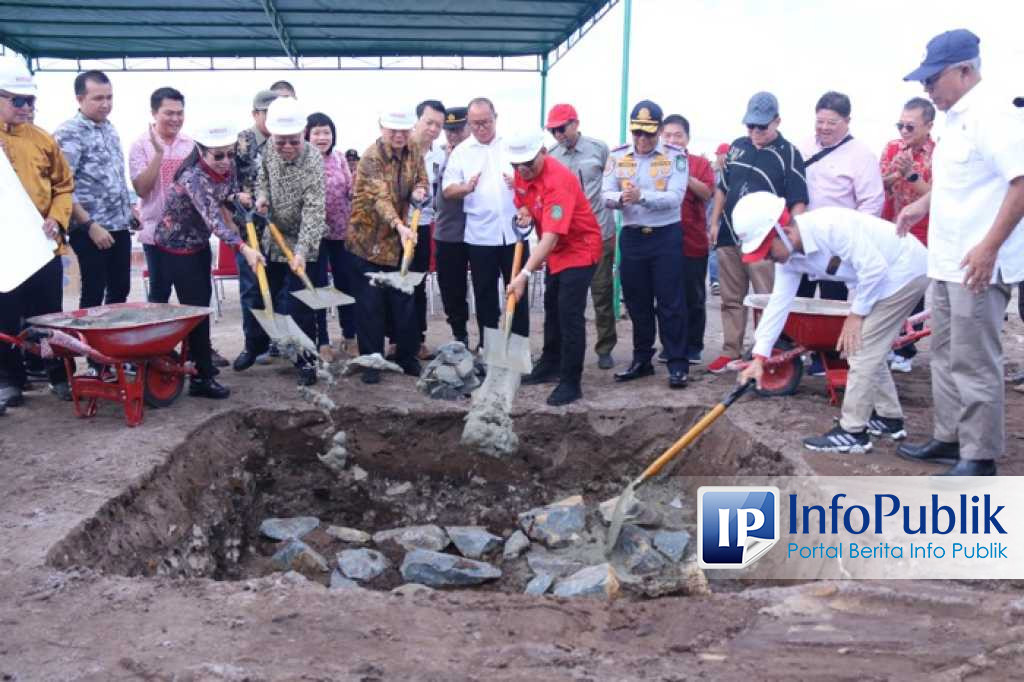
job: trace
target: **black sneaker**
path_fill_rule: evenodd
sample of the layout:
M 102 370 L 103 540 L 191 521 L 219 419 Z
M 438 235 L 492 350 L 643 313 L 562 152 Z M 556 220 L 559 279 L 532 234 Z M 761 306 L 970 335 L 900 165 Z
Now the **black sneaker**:
M 872 447 L 867 430 L 857 433 L 846 432 L 840 425 L 836 425 L 833 429 L 821 436 L 805 438 L 802 443 L 808 449 L 821 452 L 833 452 L 861 454 L 870 451 Z
M 551 406 L 560 406 L 572 403 L 582 398 L 582 393 L 579 384 L 560 382 L 548 397 L 546 403 Z
M 281 353 L 279 348 L 276 343 L 272 342 L 269 347 L 268 354 L 271 357 L 280 357 Z
M 894 440 L 901 440 L 907 437 L 907 433 L 904 427 L 904 421 L 900 418 L 891 418 L 881 417 L 874 410 L 867 423 L 866 428 L 869 435 L 876 437 L 886 436 Z
M 257 355 L 247 350 L 243 350 L 236 358 L 233 363 L 233 367 L 234 371 L 239 372 L 243 371 L 251 367 L 256 361 Z
M 21 388 L 9 385 L 0 385 L 0 405 L 7 407 L 16 407 L 21 406 L 24 402 L 23 392 Z
M 316 367 L 312 365 L 306 365 L 298 368 L 298 385 L 303 386 L 311 386 L 317 383 L 317 374 Z
M 213 377 L 205 379 L 199 378 L 192 378 L 189 384 L 188 395 L 196 397 L 203 397 L 213 399 L 225 399 L 229 397 L 231 392 L 230 389 L 220 384 L 212 378 Z
M 523 375 L 521 382 L 522 385 L 535 385 L 547 383 L 553 383 L 559 380 L 560 367 L 560 363 L 546 358 L 542 357 L 537 363 L 529 374 Z

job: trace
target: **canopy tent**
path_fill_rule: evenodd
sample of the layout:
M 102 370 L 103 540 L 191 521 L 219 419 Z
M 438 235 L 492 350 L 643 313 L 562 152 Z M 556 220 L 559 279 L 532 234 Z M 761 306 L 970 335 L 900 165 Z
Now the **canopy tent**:
M 541 122 L 546 111 L 546 83 L 548 71 L 620 0 L 376 0 L 370 3 L 341 0 L 0 0 L 0 47 L 22 54 L 33 71 L 80 71 L 87 67 L 108 70 L 175 70 L 174 58 L 206 59 L 209 69 L 259 68 L 257 59 L 287 57 L 290 68 L 389 68 L 384 58 L 418 58 L 395 68 L 538 71 L 541 76 Z M 620 136 L 624 142 L 628 86 L 628 59 L 631 0 L 624 0 L 624 23 Z M 497 66 L 482 67 L 466 60 L 478 57 L 498 59 Z M 527 65 L 506 66 L 506 59 L 528 57 Z M 376 59 L 376 63 L 346 66 L 343 60 Z M 239 58 L 251 58 L 252 66 L 239 66 Z M 441 64 L 428 58 L 456 58 Z M 85 60 L 105 63 L 82 65 Z

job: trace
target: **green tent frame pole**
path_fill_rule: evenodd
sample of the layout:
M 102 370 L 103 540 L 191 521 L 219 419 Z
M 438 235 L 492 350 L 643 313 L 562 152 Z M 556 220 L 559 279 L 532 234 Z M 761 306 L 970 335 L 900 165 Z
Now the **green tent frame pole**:
M 629 64 L 632 0 L 624 0 L 624 16 L 620 111 L 620 144 L 625 144 L 627 135 L 628 100 L 629 78 Z M 621 257 L 618 246 L 618 237 L 622 227 L 621 213 L 616 213 L 616 243 L 614 261 L 613 288 L 613 314 L 615 319 L 620 318 L 621 285 L 619 275 Z
M 541 85 L 540 108 L 540 127 L 544 129 L 546 110 L 547 88 L 547 78 L 549 67 L 548 56 L 546 53 L 542 56 L 541 69 Z

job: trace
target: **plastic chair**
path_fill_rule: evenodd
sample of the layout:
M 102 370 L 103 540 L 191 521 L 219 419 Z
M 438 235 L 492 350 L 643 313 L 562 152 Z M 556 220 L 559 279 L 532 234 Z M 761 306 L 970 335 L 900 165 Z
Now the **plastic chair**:
M 220 301 L 226 299 L 223 282 L 230 279 L 239 280 L 239 273 L 234 249 L 224 241 L 219 241 L 219 245 L 216 264 L 211 271 L 211 279 L 213 287 L 216 316 L 219 320 L 222 315 Z

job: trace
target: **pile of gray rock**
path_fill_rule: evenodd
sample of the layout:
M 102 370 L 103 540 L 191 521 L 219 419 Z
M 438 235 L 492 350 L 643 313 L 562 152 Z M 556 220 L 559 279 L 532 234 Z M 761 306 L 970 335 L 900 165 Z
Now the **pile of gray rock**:
M 416 384 L 419 390 L 433 399 L 456 400 L 467 398 L 481 383 L 477 373 L 473 354 L 460 342 L 450 342 L 438 348 L 435 358 L 426 366 Z

